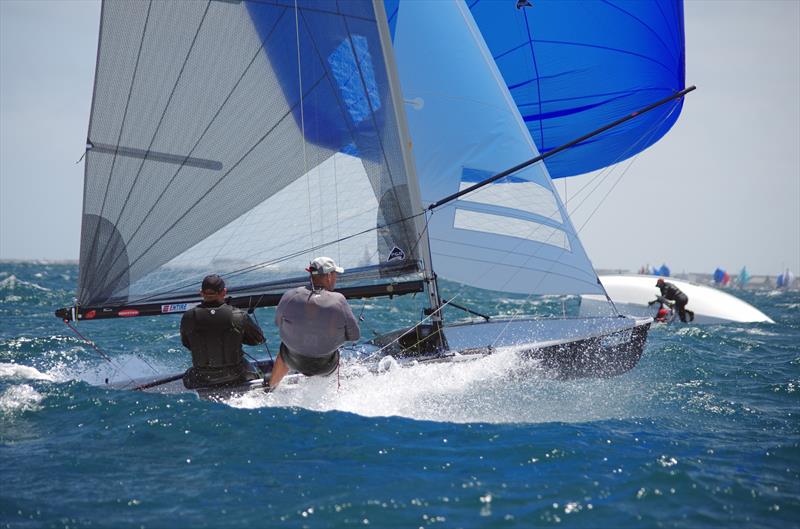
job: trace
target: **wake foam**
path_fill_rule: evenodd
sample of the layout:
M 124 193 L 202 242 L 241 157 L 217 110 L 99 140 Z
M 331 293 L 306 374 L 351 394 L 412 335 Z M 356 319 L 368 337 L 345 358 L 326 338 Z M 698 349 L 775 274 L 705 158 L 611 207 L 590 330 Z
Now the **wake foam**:
M 504 380 L 514 372 L 519 362 L 514 352 L 506 351 L 480 359 L 462 363 L 416 364 L 401 366 L 394 358 L 386 357 L 379 362 L 376 373 L 360 363 L 343 361 L 339 373 L 326 377 L 298 377 L 295 383 L 283 383 L 273 392 L 267 395 L 254 391 L 227 402 L 234 407 L 253 408 L 268 406 L 300 407 L 316 411 L 344 411 L 366 416 L 401 416 L 421 419 L 442 420 L 452 419 L 454 405 L 461 405 L 472 396 L 491 388 L 502 387 Z
M 396 360 L 389 357 L 382 359 L 376 372 L 368 370 L 363 364 L 343 362 L 338 387 L 336 374 L 329 377 L 297 377 L 295 384 L 283 382 L 273 393 L 265 394 L 258 390 L 229 399 L 227 403 L 236 408 L 298 407 L 316 411 L 343 411 L 369 417 L 398 416 L 420 420 L 461 423 L 479 422 L 496 423 L 579 422 L 612 418 L 626 418 L 636 414 L 641 388 L 628 382 L 622 383 L 617 379 L 583 379 L 572 381 L 552 380 L 536 361 L 522 359 L 514 350 L 504 350 L 478 360 L 458 363 L 420 364 L 401 367 Z
M 47 374 L 59 381 L 78 380 L 96 386 L 116 385 L 131 382 L 138 379 L 150 377 L 159 378 L 184 369 L 178 368 L 171 364 L 152 359 L 147 359 L 144 355 L 130 354 L 124 354 L 113 357 L 113 363 L 94 359 L 88 360 L 79 360 L 73 357 L 65 357 L 64 361 L 54 365 L 47 370 Z

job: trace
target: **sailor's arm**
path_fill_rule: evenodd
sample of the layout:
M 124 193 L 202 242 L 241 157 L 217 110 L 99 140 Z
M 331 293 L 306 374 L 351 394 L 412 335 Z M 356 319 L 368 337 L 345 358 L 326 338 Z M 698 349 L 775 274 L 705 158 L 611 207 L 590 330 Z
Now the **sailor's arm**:
M 281 323 L 285 306 L 290 296 L 289 290 L 282 295 L 276 308 L 275 315 L 275 325 L 279 328 L 281 327 Z
M 190 312 L 185 312 L 182 317 L 181 321 L 180 328 L 181 341 L 184 347 L 191 349 L 190 344 L 188 338 L 189 331 L 189 327 L 191 324 L 191 316 Z
M 351 308 L 344 297 L 342 297 L 342 302 L 345 319 L 345 336 L 348 341 L 355 341 L 359 339 L 361 335 L 359 326 L 357 320 L 354 315 Z
M 249 345 L 257 345 L 263 343 L 265 340 L 263 333 L 258 325 L 246 314 L 244 314 L 242 343 Z

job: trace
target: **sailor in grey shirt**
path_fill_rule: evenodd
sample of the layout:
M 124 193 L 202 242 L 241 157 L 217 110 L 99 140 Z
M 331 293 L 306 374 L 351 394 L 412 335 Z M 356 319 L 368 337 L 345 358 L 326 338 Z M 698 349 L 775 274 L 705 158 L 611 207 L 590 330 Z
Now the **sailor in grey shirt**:
M 295 288 L 285 293 L 278 304 L 275 320 L 282 341 L 280 351 L 272 371 L 269 388 L 274 389 L 290 368 L 309 376 L 330 374 L 338 367 L 339 357 L 338 348 L 347 341 L 354 341 L 360 339 L 360 330 L 356 319 L 344 296 L 334 291 L 337 274 L 344 271 L 330 257 L 318 257 L 311 262 L 309 268 L 313 289 L 306 286 Z

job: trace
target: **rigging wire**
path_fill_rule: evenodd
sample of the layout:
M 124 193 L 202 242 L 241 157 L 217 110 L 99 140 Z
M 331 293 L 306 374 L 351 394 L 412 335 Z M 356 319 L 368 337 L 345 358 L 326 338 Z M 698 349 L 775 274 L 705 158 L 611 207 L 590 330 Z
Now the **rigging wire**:
M 618 161 L 624 158 L 633 150 L 645 141 L 649 141 L 655 133 L 658 128 L 677 110 L 677 102 L 660 122 L 656 123 L 649 131 L 645 131 L 640 139 L 631 145 L 617 157 L 617 161 L 599 171 L 595 177 L 585 183 L 573 196 L 573 200 L 586 192 L 586 195 L 582 197 L 579 203 L 568 213 L 571 215 L 577 212 L 586 202 L 591 195 L 607 180 L 617 167 Z M 638 153 L 633 159 L 629 165 L 639 157 Z
M 405 333 L 400 334 L 399 336 L 368 356 L 363 360 L 368 361 L 375 358 L 392 345 L 398 342 L 412 330 L 420 326 L 433 317 L 437 313 L 438 313 L 457 298 L 459 295 L 458 293 L 450 299 L 447 300 L 425 317 Z M 401 347 L 401 352 L 402 352 L 412 349 L 431 337 L 441 334 L 441 328 L 437 328 L 435 332 L 414 343 L 413 345 L 406 347 Z
M 119 365 L 94 342 L 86 337 L 77 330 L 68 320 L 64 319 L 64 323 L 82 340 L 89 345 L 106 361 L 117 371 L 121 373 L 127 377 L 130 383 L 134 383 L 134 378 L 123 369 L 121 365 Z M 156 375 L 159 372 L 149 363 L 145 361 L 145 364 L 149 366 L 153 370 Z M 108 378 L 106 378 L 106 383 L 108 383 Z
M 284 262 L 308 253 L 375 231 L 384 229 L 394 224 L 398 224 L 426 214 L 425 210 L 389 223 L 373 227 L 345 236 L 333 241 L 329 241 L 312 247 L 300 250 L 242 268 L 222 275 L 227 279 L 241 275 Z M 195 286 L 197 282 L 195 279 L 190 282 L 175 283 L 173 288 L 167 290 L 163 290 L 129 301 L 128 304 L 135 304 L 145 302 L 149 300 L 186 289 Z M 421 236 L 419 237 L 414 247 L 418 246 Z
M 273 357 L 270 350 L 269 349 L 268 344 L 266 339 L 265 338 L 264 345 L 265 349 L 268 355 L 270 360 L 274 361 Z M 252 312 L 248 311 L 251 315 L 252 314 L 256 324 L 260 328 L 261 328 L 260 324 L 255 313 L 255 308 L 251 308 Z

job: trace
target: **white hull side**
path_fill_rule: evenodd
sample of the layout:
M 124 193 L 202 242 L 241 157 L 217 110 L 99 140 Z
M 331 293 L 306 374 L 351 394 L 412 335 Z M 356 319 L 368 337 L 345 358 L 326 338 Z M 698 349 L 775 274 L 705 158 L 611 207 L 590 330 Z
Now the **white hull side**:
M 694 324 L 709 324 L 735 322 L 744 323 L 755 323 L 759 322 L 774 323 L 772 319 L 748 303 L 728 293 L 711 287 L 672 278 L 665 278 L 682 290 L 689 298 L 687 309 L 695 312 Z M 648 307 L 648 302 L 655 300 L 660 293 L 656 286 L 657 276 L 633 275 L 605 275 L 599 277 L 609 296 L 622 314 L 634 316 L 645 316 L 654 317 L 658 309 L 658 303 Z M 608 304 L 604 297 L 593 295 L 581 296 L 580 316 L 591 316 L 601 314 L 608 314 Z

